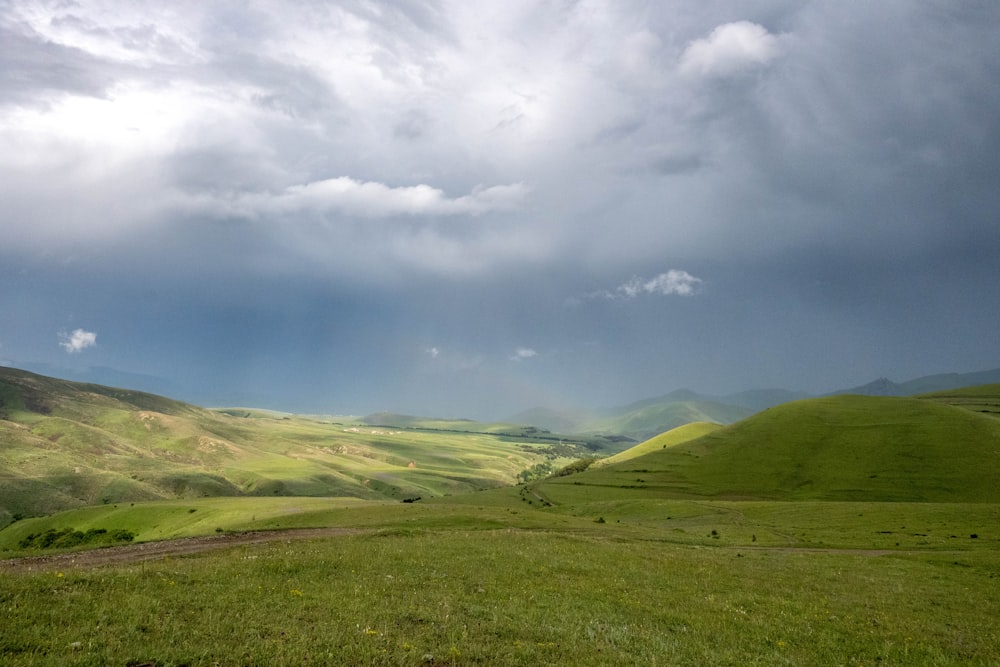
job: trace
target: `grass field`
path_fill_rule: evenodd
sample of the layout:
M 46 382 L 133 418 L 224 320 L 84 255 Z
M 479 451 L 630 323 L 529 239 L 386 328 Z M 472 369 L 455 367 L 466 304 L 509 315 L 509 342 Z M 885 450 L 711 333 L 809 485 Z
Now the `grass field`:
M 1000 661 L 1000 548 L 996 506 L 900 506 L 883 503 L 748 503 L 681 501 L 606 505 L 606 523 L 571 515 L 566 508 L 527 508 L 510 489 L 422 504 L 316 508 L 299 523 L 368 526 L 364 534 L 300 542 L 279 541 L 192 556 L 94 569 L 60 565 L 0 577 L 0 606 L 7 620 L 0 645 L 4 665 L 509 664 L 836 665 L 991 665 Z M 871 551 L 875 526 L 917 532 L 982 530 L 980 538 Z

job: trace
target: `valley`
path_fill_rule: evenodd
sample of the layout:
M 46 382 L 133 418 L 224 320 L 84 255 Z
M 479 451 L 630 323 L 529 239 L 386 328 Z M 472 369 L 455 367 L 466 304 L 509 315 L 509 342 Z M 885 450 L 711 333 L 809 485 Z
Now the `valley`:
M 248 409 L 206 410 L 144 394 L 73 384 L 2 369 L 4 475 L 4 509 L 35 508 L 0 531 L 0 606 L 9 620 L 0 638 L 3 665 L 374 664 L 378 665 L 679 664 L 990 665 L 1000 661 L 1000 531 L 1000 385 L 961 387 L 908 397 L 841 395 L 781 402 L 728 425 L 694 421 L 632 446 L 613 435 L 559 435 L 536 426 L 425 419 L 385 413 L 364 418 L 308 417 Z M 96 549 L 21 548 L 32 534 L 66 531 L 130 531 L 133 543 Z M 178 473 L 212 476 L 217 482 L 172 487 L 161 480 Z M 80 466 L 93 481 L 59 486 L 59 467 Z M 49 471 L 31 486 L 26 471 Z

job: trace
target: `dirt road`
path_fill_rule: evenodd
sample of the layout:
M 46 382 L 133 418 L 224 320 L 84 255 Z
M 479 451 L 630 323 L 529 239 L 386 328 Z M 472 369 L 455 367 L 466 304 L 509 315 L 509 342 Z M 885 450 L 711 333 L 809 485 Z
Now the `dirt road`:
M 96 567 L 107 565 L 123 564 L 196 554 L 208 551 L 252 544 L 281 541 L 288 542 L 313 538 L 336 537 L 359 534 L 372 531 L 353 528 L 313 528 L 234 533 L 225 533 L 209 536 L 185 538 L 135 544 L 44 556 L 37 556 L 0 560 L 0 573 L 33 572 Z M 927 552 L 907 550 L 864 549 L 780 546 L 725 545 L 717 548 L 727 549 L 740 555 L 761 552 L 850 555 L 866 557 L 921 554 Z
M 236 546 L 277 541 L 286 541 L 357 534 L 365 531 L 351 528 L 315 528 L 235 533 L 225 533 L 209 536 L 184 538 L 119 546 L 53 555 L 0 560 L 0 572 L 24 572 L 74 568 L 78 567 L 85 568 L 106 565 L 138 562 L 193 554 Z

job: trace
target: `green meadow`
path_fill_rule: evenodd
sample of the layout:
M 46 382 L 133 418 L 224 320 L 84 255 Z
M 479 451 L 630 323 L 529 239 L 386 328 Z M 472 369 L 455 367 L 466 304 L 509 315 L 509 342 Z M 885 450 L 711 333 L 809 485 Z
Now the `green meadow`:
M 0 665 L 634 665 L 1000 665 L 1000 387 L 993 385 L 913 398 L 830 397 L 783 404 L 726 427 L 708 424 L 683 426 L 572 474 L 558 474 L 566 450 L 546 454 L 544 437 L 500 425 L 493 434 L 463 421 L 335 425 L 370 455 L 353 458 L 355 479 L 415 470 L 393 462 L 419 460 L 416 470 L 428 473 L 417 499 L 389 493 L 241 493 L 101 501 L 15 521 L 0 531 Z M 331 434 L 331 419 L 234 410 L 196 418 L 221 440 L 264 453 L 237 457 L 240 469 L 288 482 L 287 492 L 317 459 L 304 455 Z M 132 546 L 65 550 L 20 547 L 30 534 L 66 531 L 126 530 L 135 535 Z M 545 461 L 557 474 L 514 485 L 512 477 Z M 24 408 L 14 421 L 8 393 L 4 429 L 33 428 Z M 280 469 L 273 452 L 299 453 Z M 196 547 L 172 552 L 168 541 L 179 538 Z M 288 529 L 329 529 L 306 539 Z M 267 541 L 225 543 L 245 535 L 266 536 Z M 144 558 L 142 547 L 157 544 L 164 549 Z
M 997 507 L 989 505 L 834 503 L 687 501 L 603 503 L 604 523 L 566 507 L 530 508 L 513 489 L 428 503 L 371 505 L 363 501 L 282 515 L 279 507 L 264 521 L 289 526 L 355 526 L 361 533 L 314 540 L 276 541 L 199 554 L 98 567 L 56 560 L 4 573 L 0 581 L 0 605 L 7 620 L 0 644 L 4 665 L 511 664 L 702 664 L 991 665 L 999 661 L 1000 541 Z M 142 509 L 155 521 L 184 520 L 172 503 L 152 503 Z M 264 513 L 273 499 L 249 499 L 246 511 Z M 920 532 L 931 538 L 922 543 L 910 534 Z

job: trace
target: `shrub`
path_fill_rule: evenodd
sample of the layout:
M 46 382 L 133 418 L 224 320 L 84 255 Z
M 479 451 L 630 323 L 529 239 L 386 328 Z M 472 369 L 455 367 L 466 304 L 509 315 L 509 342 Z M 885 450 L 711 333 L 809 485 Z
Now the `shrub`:
M 109 532 L 107 529 L 101 528 L 90 529 L 85 532 L 78 531 L 71 528 L 66 528 L 59 530 L 51 528 L 41 533 L 31 533 L 18 542 L 18 546 L 22 549 L 29 549 L 70 548 L 87 544 L 96 544 L 103 545 L 134 541 L 135 533 L 126 529 L 116 529 Z
M 584 471 L 590 467 L 597 459 L 596 457 L 586 457 L 577 460 L 567 465 L 554 473 L 553 476 L 557 477 L 562 476 L 566 476 Z

